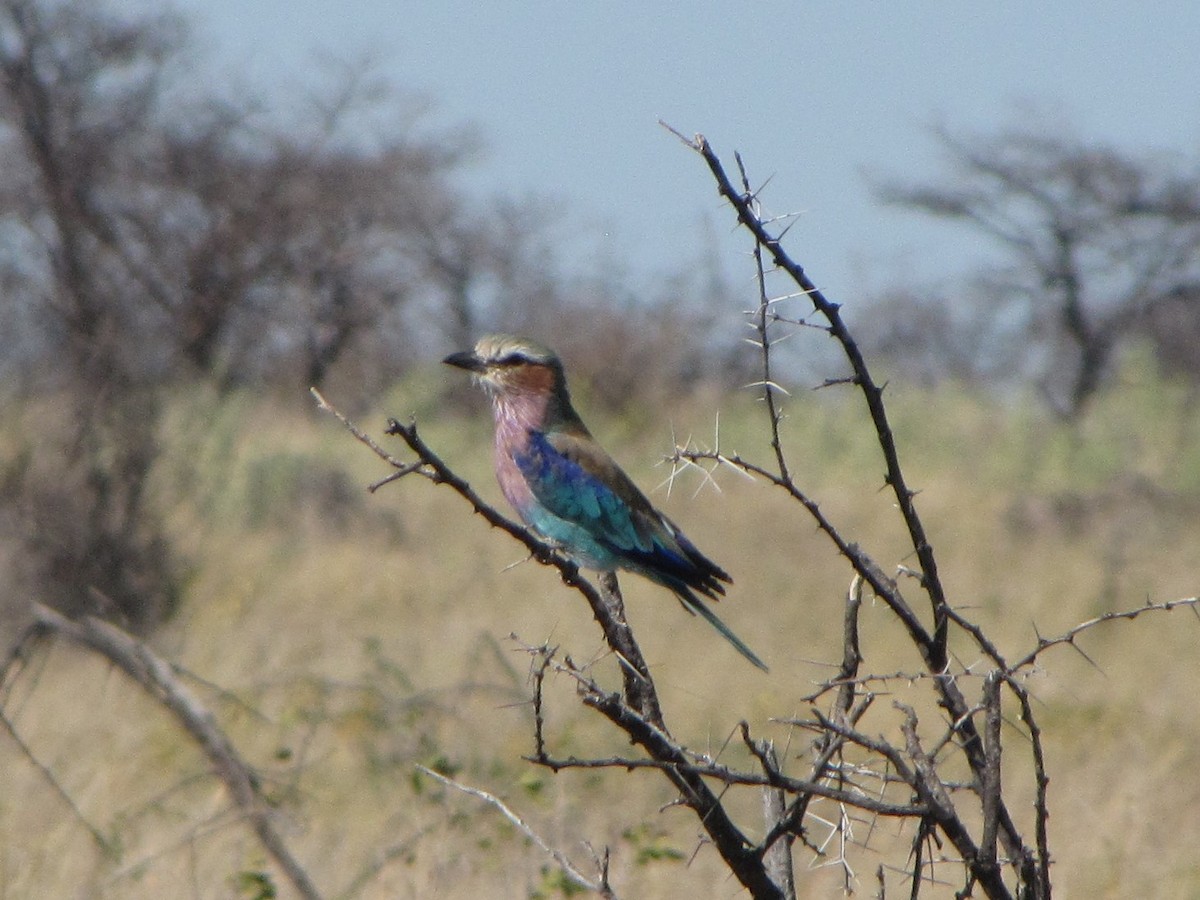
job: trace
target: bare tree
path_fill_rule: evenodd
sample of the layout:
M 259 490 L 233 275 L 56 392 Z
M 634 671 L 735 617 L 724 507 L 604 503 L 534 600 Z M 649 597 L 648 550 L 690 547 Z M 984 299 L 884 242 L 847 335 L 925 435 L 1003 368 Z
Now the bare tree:
M 966 341 L 961 355 L 981 358 L 987 365 L 1034 374 L 1051 406 L 1065 417 L 1079 416 L 1103 383 L 1118 349 L 1144 330 L 1148 313 L 1200 284 L 1200 174 L 1166 159 L 1139 159 L 1111 148 L 1024 128 L 968 139 L 942 128 L 933 132 L 950 159 L 946 177 L 927 183 L 887 182 L 877 190 L 885 201 L 962 224 L 1000 249 L 1000 262 L 980 268 L 957 302 L 970 307 L 959 316 L 974 322 L 975 341 L 953 322 L 944 293 L 921 303 L 910 288 L 906 297 L 893 297 L 893 319 L 903 319 L 922 307 L 938 321 L 921 326 L 925 337 Z M 1200 306 L 1190 305 L 1187 315 L 1200 318 Z
M 174 604 L 176 585 L 169 545 L 145 494 L 146 477 L 157 456 L 158 397 L 144 376 L 143 355 L 155 352 L 129 337 L 144 332 L 141 307 L 131 300 L 132 286 L 109 210 L 128 184 L 126 176 L 142 153 L 165 60 L 176 44 L 174 20 L 163 18 L 132 24 L 77 5 L 5 0 L 0 9 L 0 104 L 10 151 L 3 213 L 10 227 L 19 222 L 35 255 L 14 262 L 7 277 L 16 303 L 28 305 L 53 338 L 60 362 L 50 371 L 69 408 L 55 459 L 24 455 L 5 475 L 7 531 L 29 551 L 20 555 L 26 572 L 50 603 L 75 611 L 85 608 L 120 616 L 142 627 L 160 617 Z

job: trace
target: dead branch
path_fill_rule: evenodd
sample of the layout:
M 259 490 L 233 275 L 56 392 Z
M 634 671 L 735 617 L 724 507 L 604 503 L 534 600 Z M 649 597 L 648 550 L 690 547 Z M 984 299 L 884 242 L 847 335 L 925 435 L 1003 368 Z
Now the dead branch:
M 607 880 L 607 872 L 602 870 L 600 881 L 594 881 L 585 876 L 563 852 L 553 847 L 503 801 L 489 792 L 459 782 L 430 769 L 423 765 L 417 765 L 416 769 L 431 778 L 446 786 L 482 800 L 497 809 L 511 823 L 543 851 L 553 859 L 561 871 L 577 886 L 606 898 L 616 900 L 617 896 Z
M 1082 653 L 1074 642 L 1079 635 L 1103 624 L 1123 620 L 1133 620 L 1144 614 L 1152 612 L 1167 612 L 1180 608 L 1189 608 L 1200 614 L 1200 596 L 1157 603 L 1149 602 L 1138 608 L 1123 611 L 1106 613 L 1076 625 L 1063 634 L 1053 638 L 1038 637 L 1037 646 L 1006 669 L 1012 674 L 1034 664 L 1042 653 L 1052 647 L 1063 645 L 1070 645 Z
M 38 622 L 49 630 L 97 653 L 111 662 L 172 713 L 178 722 L 202 750 L 228 791 L 237 809 L 248 820 L 267 853 L 279 866 L 300 896 L 308 900 L 319 900 L 320 894 L 302 866 L 295 858 L 271 822 L 269 808 L 261 796 L 256 777 L 216 722 L 214 715 L 176 676 L 172 667 L 145 644 L 108 622 L 92 616 L 70 619 L 42 604 L 34 604 L 34 613 Z

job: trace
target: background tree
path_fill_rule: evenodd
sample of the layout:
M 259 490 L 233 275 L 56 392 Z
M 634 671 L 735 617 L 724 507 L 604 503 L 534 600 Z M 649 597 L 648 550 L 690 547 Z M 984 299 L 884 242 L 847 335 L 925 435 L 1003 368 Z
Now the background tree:
M 418 289 L 395 254 L 423 224 L 405 219 L 396 195 L 452 193 L 448 176 L 462 155 L 462 143 L 445 134 L 414 141 L 407 138 L 412 116 L 396 115 L 397 127 L 375 142 L 348 140 L 342 129 L 364 106 L 388 101 L 348 68 L 328 96 L 314 98 L 316 131 L 276 123 L 214 97 L 183 97 L 180 81 L 187 29 L 173 16 L 120 17 L 97 5 L 6 0 L 0 5 L 0 124 L 7 162 L 0 180 L 0 224 L 6 244 L 0 263 L 11 325 L 2 353 L 19 370 L 26 398 L 38 398 L 40 422 L 56 422 L 52 440 L 15 454 L 4 472 L 5 534 L 22 549 L 12 553 L 14 581 L 60 609 L 101 611 L 143 628 L 171 609 L 178 589 L 175 555 L 148 494 L 164 390 L 198 378 L 224 389 L 253 380 L 322 383 L 331 367 Z M 383 341 L 368 346 L 378 364 Z
M 932 354 L 950 360 L 950 373 L 974 366 L 985 376 L 1006 369 L 1032 375 L 1052 408 L 1069 419 L 1082 413 L 1103 383 L 1117 353 L 1133 336 L 1149 334 L 1163 353 L 1170 342 L 1161 329 L 1146 329 L 1152 313 L 1165 307 L 1189 320 L 1200 320 L 1194 289 L 1200 282 L 1200 176 L 1187 165 L 1165 158 L 1137 158 L 1114 149 L 1026 128 L 1017 128 L 970 139 L 941 128 L 934 132 L 949 160 L 945 177 L 926 183 L 887 182 L 877 192 L 887 202 L 962 224 L 1000 250 L 995 262 L 983 264 L 963 288 L 922 298 L 907 288 L 882 299 L 892 310 L 886 332 L 896 325 L 908 335 L 907 346 L 930 345 Z M 957 352 L 941 353 L 947 344 L 957 345 Z
M 144 156 L 166 60 L 179 44 L 174 20 L 163 17 L 132 24 L 74 4 L 49 5 L 7 0 L 0 7 L 0 113 L 3 117 L 6 160 L 1 213 L 7 233 L 21 250 L 8 256 L 4 279 L 11 303 L 26 307 L 55 363 L 42 369 L 58 392 L 56 454 L 35 454 L 30 446 L 3 474 L 8 533 L 24 547 L 14 557 L 41 597 L 66 611 L 102 610 L 144 627 L 171 609 L 177 595 L 175 565 L 164 532 L 146 494 L 147 476 L 157 456 L 158 395 L 148 377 L 148 365 L 161 359 L 153 345 L 132 338 L 146 333 L 146 309 L 137 300 L 133 261 L 122 242 L 116 220 L 123 198 L 135 192 L 139 161 Z

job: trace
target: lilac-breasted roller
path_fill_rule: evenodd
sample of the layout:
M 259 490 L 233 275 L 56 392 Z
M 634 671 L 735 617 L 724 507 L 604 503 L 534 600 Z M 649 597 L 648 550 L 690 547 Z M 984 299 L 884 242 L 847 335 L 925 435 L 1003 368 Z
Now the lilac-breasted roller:
M 706 556 L 668 519 L 656 509 L 592 436 L 572 406 L 562 363 L 552 351 L 534 341 L 509 335 L 491 335 L 479 340 L 473 350 L 451 354 L 443 362 L 469 371 L 490 396 L 495 420 L 494 465 L 502 493 L 528 527 L 582 566 L 601 571 L 624 569 L 638 573 L 674 591 L 686 609 L 705 618 L 745 657 L 764 671 L 767 667 L 708 607 L 704 599 L 717 601 L 732 578 Z

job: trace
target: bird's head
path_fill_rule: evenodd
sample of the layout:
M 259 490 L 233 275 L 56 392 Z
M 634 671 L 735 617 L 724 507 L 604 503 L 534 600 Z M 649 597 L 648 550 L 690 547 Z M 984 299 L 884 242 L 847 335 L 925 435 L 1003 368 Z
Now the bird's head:
M 542 394 L 565 393 L 565 381 L 562 364 L 553 351 L 531 339 L 505 334 L 497 334 L 482 337 L 472 350 L 454 353 L 443 359 L 444 363 L 469 371 L 477 382 L 493 395 Z

